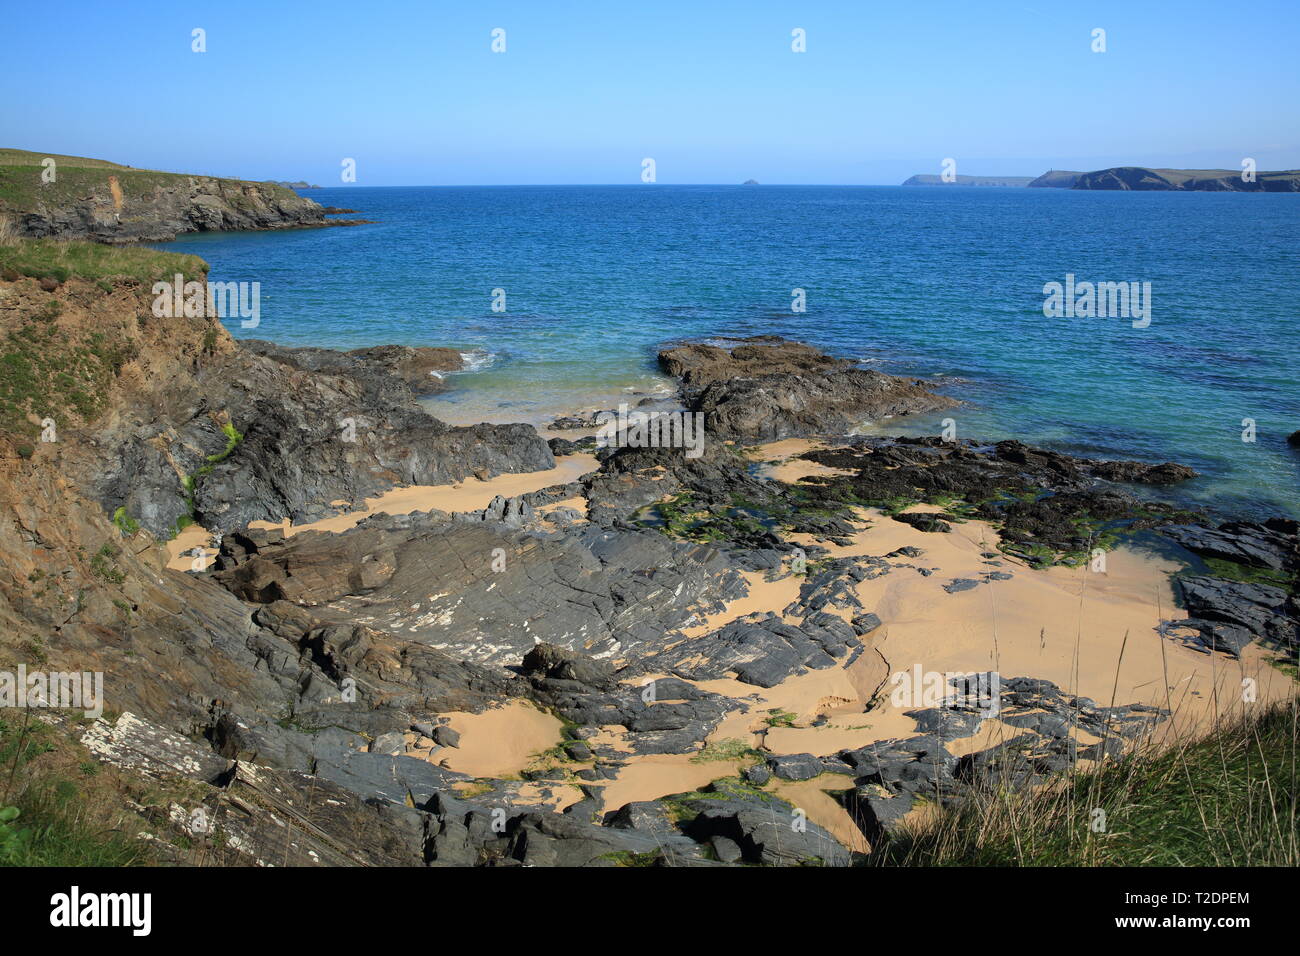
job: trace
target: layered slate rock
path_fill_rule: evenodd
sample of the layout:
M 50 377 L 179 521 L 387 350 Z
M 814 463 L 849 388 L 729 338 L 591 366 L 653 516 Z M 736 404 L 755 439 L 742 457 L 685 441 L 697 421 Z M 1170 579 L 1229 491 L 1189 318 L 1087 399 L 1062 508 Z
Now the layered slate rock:
M 789 866 L 793 865 L 842 866 L 850 864 L 850 854 L 828 831 L 808 820 L 791 804 L 773 794 L 732 781 L 720 780 L 695 793 L 674 795 L 664 799 L 678 820 L 679 829 L 698 842 L 711 841 L 719 837 L 738 848 L 741 860 L 748 863 Z
M 736 620 L 709 634 L 682 642 L 667 650 L 637 662 L 636 670 L 642 672 L 666 671 L 691 680 L 706 680 L 732 676 L 741 682 L 771 688 L 808 669 L 823 669 L 832 667 L 860 644 L 851 627 L 840 619 L 830 615 L 817 624 L 806 622 L 800 626 L 787 625 L 775 614 L 763 613 Z
M 1227 522 L 1215 528 L 1198 525 L 1178 525 L 1162 529 L 1162 534 L 1201 557 L 1231 561 L 1253 567 L 1277 571 L 1294 571 L 1300 567 L 1300 523 L 1292 519 L 1276 517 L 1260 522 Z
M 201 231 L 258 230 L 353 224 L 326 220 L 327 211 L 320 204 L 278 184 L 140 170 L 116 164 L 60 157 L 57 182 L 34 192 L 32 202 L 16 205 L 0 200 L 0 209 L 8 213 L 21 236 L 32 238 L 83 239 L 107 243 L 170 241 L 180 234 Z M 40 164 L 40 154 L 31 154 L 33 168 Z
M 844 433 L 867 420 L 946 408 L 958 403 L 932 392 L 921 381 L 904 379 L 857 367 L 854 363 L 831 357 L 807 345 L 767 336 L 738 340 L 730 345 L 690 344 L 663 349 L 658 356 L 661 368 L 681 380 L 682 399 L 690 412 L 702 414 L 706 430 L 715 438 L 751 441 L 772 441 L 795 436 Z
M 521 666 L 522 677 L 530 683 L 526 696 L 550 709 L 588 735 L 600 727 L 621 726 L 627 730 L 623 743 L 633 754 L 688 753 L 698 750 L 726 715 L 742 707 L 735 701 L 674 678 L 660 678 L 651 682 L 637 681 L 626 671 L 618 672 L 608 663 L 550 644 L 540 644 L 526 655 Z M 607 747 L 594 747 L 595 754 L 603 760 L 621 762 L 627 753 Z M 568 746 L 581 746 L 589 755 L 593 751 L 576 741 Z
M 361 382 L 371 397 L 391 403 L 404 403 L 411 398 L 445 391 L 448 386 L 443 374 L 465 369 L 465 358 L 459 350 L 441 347 L 378 346 L 345 351 L 310 347 L 288 347 L 261 340 L 244 339 L 239 342 L 243 348 L 299 370 L 346 375 Z
M 1235 656 L 1255 637 L 1294 653 L 1300 641 L 1300 610 L 1294 597 L 1282 588 L 1256 583 L 1233 581 L 1204 576 L 1178 577 L 1178 584 L 1190 617 L 1178 625 L 1197 628 L 1205 647 L 1225 651 Z
M 460 360 L 451 350 L 386 348 L 362 350 L 360 354 L 236 344 L 214 320 L 179 320 L 145 322 L 132 342 L 122 344 L 149 358 L 117 398 L 118 410 L 78 440 L 96 454 L 68 461 L 67 467 L 79 484 L 111 514 L 119 509 L 160 538 L 173 533 L 178 522 L 193 520 L 216 532 L 234 530 L 256 521 L 305 523 L 338 513 L 401 484 L 448 484 L 470 477 L 545 470 L 555 466 L 550 448 L 530 425 L 450 426 L 430 416 L 414 399 L 432 369 Z M 175 344 L 153 339 L 170 333 Z
M 378 515 L 341 534 L 303 533 L 281 541 L 276 534 L 250 532 L 226 537 L 216 578 L 244 600 L 261 603 L 285 601 L 311 606 L 325 620 L 366 624 L 480 663 L 514 664 L 540 641 L 603 656 L 624 655 L 660 644 L 665 634 L 745 593 L 745 583 L 716 548 L 673 541 L 659 534 L 585 527 L 552 534 L 530 534 L 484 515 L 455 518 L 432 513 L 397 516 Z
M 898 502 L 965 499 L 971 515 L 998 523 L 1004 548 L 1036 563 L 1039 559 L 1032 549 L 1039 546 L 1060 552 L 1084 552 L 1097 545 L 1097 528 L 1112 522 L 1133 529 L 1155 527 L 1173 520 L 1178 512 L 1171 507 L 1142 501 L 1110 482 L 1149 484 L 1194 478 L 1193 470 L 1173 463 L 1113 462 L 1079 458 L 1009 440 L 986 446 L 967 439 L 951 442 L 936 438 L 853 438 L 834 447 L 809 451 L 799 457 L 847 474 L 811 476 L 800 485 L 808 507 L 833 508 L 847 502 L 876 502 L 882 507 L 894 507 Z M 901 513 L 896 518 L 926 530 L 942 530 L 936 522 L 946 523 L 957 516 L 948 514 Z

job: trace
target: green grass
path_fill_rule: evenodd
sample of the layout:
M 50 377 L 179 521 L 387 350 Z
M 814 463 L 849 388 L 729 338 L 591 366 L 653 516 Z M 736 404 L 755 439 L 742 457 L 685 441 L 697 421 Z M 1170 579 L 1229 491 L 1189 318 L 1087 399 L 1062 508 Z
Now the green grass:
M 201 280 L 207 273 L 207 265 L 200 257 L 161 251 L 141 246 L 116 246 L 77 240 L 31 239 L 0 241 L 0 274 L 47 278 L 63 282 L 75 277 L 102 282 L 124 279 L 150 284 L 160 279 L 169 279 L 179 272 L 189 279 Z
M 1093 770 L 1066 775 L 1058 786 L 1025 793 L 992 786 L 960 806 L 942 808 L 923 822 L 904 827 L 873 853 L 870 861 L 884 865 L 1003 866 L 1299 866 L 1297 763 L 1297 701 L 1261 709 L 1225 723 L 1207 737 L 1162 750 L 1151 747 Z M 1104 831 L 1093 831 L 1096 809 L 1104 812 Z
M 125 573 L 117 567 L 116 560 L 120 553 L 106 542 L 91 559 L 90 564 L 91 572 L 106 583 L 113 585 L 121 585 L 125 580 Z
M 737 738 L 727 738 L 714 742 L 707 743 L 700 751 L 690 758 L 691 762 L 698 763 L 737 760 L 749 758 L 762 758 L 761 754 Z
M 0 810 L 0 866 L 60 866 L 115 867 L 148 864 L 151 860 L 147 845 L 118 828 L 115 816 L 102 805 L 100 788 L 96 781 L 99 766 L 87 773 L 84 759 L 74 766 L 72 753 L 62 754 L 54 733 L 25 712 L 21 720 L 14 719 L 11 711 L 0 717 Z M 59 757 L 63 761 L 53 773 L 31 776 L 35 762 Z
M 139 531 L 139 524 L 126 513 L 125 506 L 120 506 L 113 514 L 112 520 L 114 524 L 124 536 L 132 536 Z
M 226 200 L 236 207 L 252 204 L 243 191 L 245 186 L 252 185 L 279 198 L 297 197 L 292 190 L 268 182 L 254 183 L 248 181 L 188 173 L 178 173 L 133 168 L 101 160 L 9 149 L 0 150 L 0 208 L 21 212 L 34 210 L 38 205 L 55 206 L 71 205 L 96 191 L 107 195 L 110 176 L 116 178 L 125 203 L 151 196 L 159 189 L 187 187 L 191 178 L 217 179 L 231 187 L 223 190 Z M 53 182 L 45 182 L 42 175 L 46 168 L 42 163 L 47 157 L 55 160 L 55 178 Z
M 774 708 L 767 713 L 770 715 L 763 719 L 769 727 L 778 727 L 793 728 L 797 719 L 797 715 L 779 708 Z
M 71 332 L 60 327 L 51 315 L 39 313 L 10 328 L 0 342 L 0 430 L 34 439 L 43 431 L 38 422 L 48 417 L 54 419 L 57 429 L 65 428 L 76 421 L 90 422 L 102 411 L 110 383 L 124 364 L 135 356 L 135 344 L 129 341 L 113 342 L 100 332 Z
M 244 435 L 235 428 L 233 424 L 227 423 L 220 427 L 226 438 L 226 446 L 221 452 L 206 456 L 206 463 L 192 474 L 181 477 L 181 483 L 185 499 L 190 510 L 188 514 L 178 517 L 175 527 L 175 534 L 179 534 L 186 527 L 195 522 L 195 511 L 194 494 L 199 481 L 211 473 L 216 465 L 227 459 L 243 440 Z

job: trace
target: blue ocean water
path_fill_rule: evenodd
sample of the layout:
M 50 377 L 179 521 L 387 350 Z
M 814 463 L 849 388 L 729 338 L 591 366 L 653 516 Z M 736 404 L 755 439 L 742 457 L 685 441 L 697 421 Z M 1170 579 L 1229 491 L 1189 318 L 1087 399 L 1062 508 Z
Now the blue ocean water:
M 261 282 L 261 326 L 246 330 L 228 321 L 232 334 L 292 344 L 346 348 L 385 343 L 455 346 L 474 353 L 476 370 L 453 376 L 454 390 L 430 405 L 446 420 L 541 421 L 562 410 L 609 406 L 619 395 L 664 388 L 653 355 L 662 342 L 692 337 L 774 334 L 805 340 L 889 372 L 924 377 L 969 404 L 947 415 L 874 423 L 886 433 L 939 433 L 941 416 L 955 418 L 960 438 L 1018 438 L 1078 454 L 1187 462 L 1205 475 L 1182 491 L 1229 514 L 1266 507 L 1300 515 L 1300 457 L 1284 441 L 1300 424 L 1300 196 L 1287 194 L 1123 193 L 1007 188 L 638 186 L 333 188 L 305 192 L 322 204 L 353 208 L 376 224 L 334 229 L 185 236 L 163 247 L 203 256 L 217 279 Z M 1124 318 L 1045 318 L 1043 285 L 1071 273 L 1080 281 L 1151 282 L 1151 325 L 1139 330 Z M 791 311 L 794 289 L 806 290 L 806 312 Z M 1243 442 L 1243 418 L 1255 421 L 1256 441 Z M 494 288 L 505 290 L 505 312 L 492 311 Z

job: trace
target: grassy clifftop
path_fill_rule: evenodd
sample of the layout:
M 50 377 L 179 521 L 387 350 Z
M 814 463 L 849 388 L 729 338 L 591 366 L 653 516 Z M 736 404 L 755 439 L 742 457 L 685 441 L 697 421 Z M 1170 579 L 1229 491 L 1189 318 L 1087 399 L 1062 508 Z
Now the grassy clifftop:
M 108 184 L 110 175 L 116 180 L 124 199 L 149 194 L 158 188 L 189 183 L 193 175 L 135 168 L 104 160 L 5 148 L 0 150 L 0 206 L 16 212 L 30 210 L 39 202 L 56 204 L 75 201 L 95 188 Z M 256 187 L 286 201 L 300 198 L 292 190 L 270 182 L 260 183 L 216 177 L 199 177 Z M 48 159 L 54 160 L 54 182 L 45 182 L 42 175 L 48 167 L 43 162 Z
M 133 168 L 110 161 L 3 148 L 0 152 L 0 222 L 7 222 L 19 235 L 30 238 L 88 239 L 108 243 L 166 241 L 188 231 L 255 230 L 330 225 L 322 206 L 279 184 Z
M 85 241 L 69 240 L 36 239 L 0 242 L 0 275 L 10 281 L 23 276 L 65 282 L 75 277 L 92 281 L 128 279 L 149 283 L 181 273 L 187 276 L 194 276 L 207 271 L 207 264 L 199 257 L 161 251 L 141 246 L 110 246 Z

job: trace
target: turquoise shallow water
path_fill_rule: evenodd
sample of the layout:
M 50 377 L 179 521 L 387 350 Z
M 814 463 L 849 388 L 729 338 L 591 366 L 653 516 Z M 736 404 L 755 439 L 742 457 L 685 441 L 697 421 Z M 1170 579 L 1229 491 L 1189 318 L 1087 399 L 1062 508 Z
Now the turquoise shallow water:
M 456 346 L 475 353 L 477 370 L 453 376 L 454 390 L 433 405 L 448 420 L 541 420 L 558 410 L 606 405 L 619 393 L 664 387 L 653 365 L 656 346 L 676 338 L 771 333 L 806 340 L 887 371 L 929 378 L 970 405 L 953 413 L 961 437 L 1015 437 L 1080 454 L 1185 462 L 1205 473 L 1182 493 L 1230 514 L 1266 507 L 1300 515 L 1300 457 L 1283 440 L 1300 426 L 1300 195 L 1117 193 L 1004 188 L 643 186 L 335 188 L 305 192 L 325 205 L 353 208 L 377 224 L 339 229 L 186 236 L 164 247 L 204 256 L 215 279 L 261 282 L 261 327 L 231 332 L 289 344 L 349 347 L 386 343 Z M 1150 281 L 1153 321 L 1143 330 L 1120 318 L 1044 318 L 1043 285 L 1071 274 L 1088 281 Z M 888 432 L 938 433 L 937 419 L 912 419 L 880 424 Z M 807 312 L 790 311 L 794 288 L 806 289 Z M 1244 418 L 1256 421 L 1257 441 L 1241 441 Z M 505 289 L 506 312 L 492 312 L 493 289 Z

